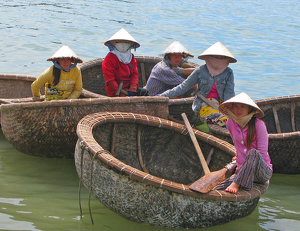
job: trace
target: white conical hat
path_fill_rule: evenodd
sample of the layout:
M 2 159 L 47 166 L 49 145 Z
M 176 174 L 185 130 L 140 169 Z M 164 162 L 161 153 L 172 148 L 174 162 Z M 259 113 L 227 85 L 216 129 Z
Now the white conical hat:
M 241 93 L 220 104 L 219 109 L 223 114 L 228 114 L 227 111 L 231 109 L 233 103 L 240 103 L 248 105 L 252 107 L 256 110 L 256 114 L 254 116 L 261 118 L 264 116 L 264 113 L 252 99 L 244 92 Z
M 205 56 L 210 55 L 219 55 L 223 56 L 231 58 L 230 59 L 230 63 L 234 63 L 238 61 L 235 58 L 229 51 L 221 42 L 217 42 L 204 51 L 200 56 L 197 57 L 200 59 L 205 60 Z
M 77 60 L 79 64 L 80 63 L 84 62 L 66 45 L 63 45 L 59 50 L 54 53 L 55 54 L 51 56 L 53 57 L 48 58 L 47 61 L 53 61 L 58 58 L 73 58 Z
M 163 53 L 164 55 L 167 54 L 177 53 L 181 53 L 187 56 L 194 57 L 180 42 L 176 40 L 172 43 L 165 49 Z
M 106 46 L 108 46 L 108 42 L 110 42 L 116 40 L 121 40 L 133 42 L 137 44 L 137 47 L 136 48 L 140 47 L 140 45 L 127 31 L 123 28 L 122 28 L 103 44 Z

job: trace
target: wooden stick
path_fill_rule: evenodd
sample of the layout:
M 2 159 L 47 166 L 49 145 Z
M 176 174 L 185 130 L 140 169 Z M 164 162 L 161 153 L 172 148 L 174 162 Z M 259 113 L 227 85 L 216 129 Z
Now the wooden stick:
M 198 88 L 196 91 L 195 91 L 191 94 L 192 96 L 195 95 L 199 97 L 201 99 L 208 105 L 217 110 L 219 110 L 218 106 L 214 104 L 200 93 Z
M 120 91 L 121 91 L 123 86 L 123 82 L 121 82 L 116 93 L 116 96 L 119 96 L 120 95 Z
M 191 126 L 185 113 L 182 113 L 181 116 L 182 116 L 189 133 L 190 136 L 197 152 L 199 158 L 205 175 L 209 173 L 210 173 L 210 171 L 207 164 L 205 159 L 198 142 Z
M 211 158 L 214 152 L 214 148 L 212 147 L 210 151 L 206 160 L 207 164 L 208 166 L 211 160 Z
M 141 148 L 141 140 L 140 142 L 141 134 L 141 126 L 138 125 L 138 134 L 137 138 L 138 146 L 138 155 L 140 164 L 144 172 L 149 173 L 145 167 L 144 163 L 143 162 Z
M 276 125 L 277 133 L 281 133 L 281 130 L 279 121 L 277 112 L 276 107 L 277 106 L 272 106 L 273 113 Z
M 296 132 L 295 123 L 295 104 L 294 100 L 291 104 L 291 116 L 292 130 L 294 132 Z
M 146 81 L 145 71 L 145 67 L 143 62 L 140 63 L 141 67 L 142 80 L 143 88 L 145 86 L 147 82 Z
M 128 94 L 128 92 L 122 89 L 120 90 L 121 92 L 122 93 L 127 96 Z
M 115 144 L 116 136 L 116 131 L 117 123 L 114 123 L 113 131 L 112 135 L 112 139 L 111 152 L 112 155 L 115 156 L 114 153 Z

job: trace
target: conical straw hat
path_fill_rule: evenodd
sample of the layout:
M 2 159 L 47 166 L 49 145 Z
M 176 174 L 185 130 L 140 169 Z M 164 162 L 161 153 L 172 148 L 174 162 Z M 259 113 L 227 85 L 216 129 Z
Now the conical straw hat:
M 164 54 L 180 53 L 193 58 L 194 56 L 190 53 L 189 52 L 180 42 L 176 40 L 172 43 L 164 50 L 163 54 L 166 55 Z
M 55 59 L 60 58 L 72 58 L 76 59 L 78 63 L 82 63 L 83 61 L 70 49 L 67 45 L 63 45 L 58 51 L 54 53 L 55 54 L 51 56 L 53 57 L 48 58 L 47 61 L 55 61 Z
M 199 56 L 197 57 L 200 59 L 205 60 L 205 56 L 212 55 L 219 55 L 223 56 L 231 58 L 230 59 L 230 63 L 234 63 L 238 61 L 235 58 L 229 51 L 221 42 L 217 42 L 207 49 Z
M 227 110 L 229 110 L 232 108 L 232 104 L 235 103 L 240 103 L 248 105 L 252 107 L 256 110 L 256 114 L 254 116 L 261 118 L 264 116 L 264 113 L 252 99 L 244 92 L 241 93 L 220 104 L 219 109 L 223 114 L 228 114 Z
M 103 44 L 106 46 L 108 46 L 108 42 L 110 42 L 116 40 L 121 40 L 133 42 L 137 44 L 137 47 L 136 48 L 140 47 L 140 45 L 127 31 L 123 28 L 122 28 Z

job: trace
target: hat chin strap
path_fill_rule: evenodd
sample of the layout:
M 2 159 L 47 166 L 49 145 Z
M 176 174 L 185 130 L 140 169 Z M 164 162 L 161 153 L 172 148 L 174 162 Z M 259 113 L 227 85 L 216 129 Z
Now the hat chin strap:
M 230 116 L 242 129 L 245 128 L 248 123 L 251 119 L 256 113 L 256 111 L 254 111 L 245 116 L 241 117 L 237 117 L 231 110 L 227 108 L 227 112 Z
M 75 63 L 72 64 L 69 68 L 65 69 L 61 66 L 58 62 L 52 61 L 53 62 L 55 67 L 66 72 L 69 72 L 70 69 L 74 67 L 76 67 L 76 66 L 78 62 L 76 59 Z

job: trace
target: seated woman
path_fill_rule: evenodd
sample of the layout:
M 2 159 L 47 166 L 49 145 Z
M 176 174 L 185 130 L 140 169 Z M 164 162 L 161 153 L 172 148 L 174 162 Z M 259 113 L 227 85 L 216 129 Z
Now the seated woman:
M 214 188 L 214 190 L 223 189 L 226 191 L 233 193 L 237 193 L 240 187 L 251 189 L 253 186 L 253 182 L 264 183 L 270 179 L 272 175 L 272 166 L 269 154 L 268 153 L 268 134 L 265 123 L 259 119 L 265 116 L 263 112 L 257 105 L 247 94 L 243 92 L 221 104 L 219 108 L 222 113 L 227 114 L 231 117 L 227 122 L 227 126 L 235 146 L 236 150 L 236 156 L 232 158 L 237 161 L 237 168 L 235 174 L 230 177 Z
M 74 99 L 79 98 L 82 91 L 82 81 L 81 70 L 77 67 L 77 63 L 82 63 L 82 60 L 66 45 L 64 45 L 50 58 L 46 61 L 52 61 L 54 65 L 45 70 L 39 77 L 38 79 L 31 84 L 31 88 L 34 100 L 38 100 L 40 97 L 40 88 L 45 85 L 45 101 L 53 100 L 70 99 Z
M 137 62 L 134 56 L 131 52 L 131 49 L 136 49 L 141 45 L 123 28 L 120 30 L 104 43 L 104 45 L 108 46 L 110 52 L 106 56 L 102 64 L 103 75 L 105 79 L 106 90 L 108 97 L 123 96 L 144 96 L 149 95 L 148 91 L 143 88 L 138 88 L 138 83 L 139 77 L 137 65 Z
M 182 76 L 188 76 L 196 69 L 192 67 L 188 68 L 181 68 L 180 65 L 185 62 L 186 62 L 185 58 L 190 57 L 195 57 L 190 54 L 184 46 L 178 41 L 175 41 L 167 47 L 164 52 L 164 59 L 160 62 L 155 65 L 152 70 L 147 83 L 146 88 L 151 96 L 157 95 L 162 93 L 167 90 L 171 89 L 184 81 L 186 79 Z
M 160 96 L 164 96 L 172 98 L 183 94 L 197 84 L 198 84 L 198 93 L 208 99 L 211 105 L 218 107 L 220 103 L 229 99 L 235 95 L 234 90 L 234 77 L 232 69 L 228 67 L 229 63 L 234 63 L 237 61 L 234 57 L 221 42 L 217 42 L 202 53 L 198 58 L 205 60 L 206 64 L 196 68 L 194 72 L 183 82 L 177 86 L 160 94 Z M 200 97 L 196 95 L 193 103 L 192 110 L 197 114 L 198 114 L 203 123 L 210 123 L 217 124 L 225 128 L 228 118 L 222 114 L 216 109 L 204 102 Z

